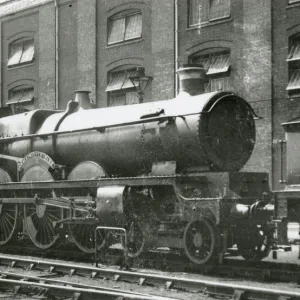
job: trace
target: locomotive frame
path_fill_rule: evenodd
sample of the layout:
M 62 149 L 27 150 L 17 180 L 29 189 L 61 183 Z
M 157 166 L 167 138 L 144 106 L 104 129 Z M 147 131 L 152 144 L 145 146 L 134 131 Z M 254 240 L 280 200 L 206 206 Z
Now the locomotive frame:
M 167 219 L 163 220 L 153 229 L 151 235 L 152 242 L 157 247 L 167 247 L 184 251 L 191 261 L 198 264 L 202 264 L 217 258 L 221 261 L 227 249 L 235 242 L 239 243 L 242 255 L 249 259 L 262 259 L 270 252 L 272 244 L 272 231 L 269 226 L 270 219 L 266 219 L 264 206 L 259 208 L 246 203 L 253 203 L 258 196 L 244 197 L 241 205 L 241 199 L 228 194 L 220 195 L 214 198 L 195 197 L 191 198 L 184 197 L 180 192 L 180 187 L 189 185 L 195 187 L 195 183 L 207 186 L 207 174 L 203 173 L 195 175 L 164 175 L 121 178 L 105 178 L 89 180 L 24 182 L 0 184 L 0 192 L 34 191 L 34 197 L 1 198 L 0 205 L 23 205 L 25 215 L 26 206 L 34 206 L 38 217 L 44 218 L 48 208 L 59 208 L 61 217 L 52 222 L 53 228 L 61 235 L 65 224 L 70 229 L 74 224 L 78 228 L 88 226 L 90 237 L 88 244 L 94 243 L 93 236 L 95 227 L 100 224 L 125 226 L 128 230 L 130 235 L 130 229 L 121 215 L 122 197 L 119 192 L 119 197 L 106 195 L 99 196 L 99 191 L 118 188 L 136 188 L 146 190 L 153 188 L 160 192 L 161 187 L 167 188 L 169 196 L 172 189 L 177 202 L 177 213 L 170 214 L 172 218 L 177 218 L 172 222 Z M 210 247 L 204 258 L 200 259 L 198 253 L 193 253 L 187 242 L 189 231 L 193 231 L 196 225 L 204 227 L 206 232 L 199 233 L 194 239 L 193 243 L 199 246 L 204 238 L 208 239 L 206 247 Z M 34 244 L 40 248 L 50 248 L 59 238 L 48 236 L 49 243 L 42 244 L 36 236 L 38 228 L 33 228 L 27 221 L 26 230 Z M 86 196 L 56 196 L 56 191 L 63 190 L 98 190 L 98 197 Z M 215 174 L 208 179 L 216 181 L 219 185 L 219 180 L 227 181 L 228 186 L 236 183 L 237 179 L 242 173 L 232 173 L 230 174 Z M 134 257 L 139 255 L 144 249 L 133 250 L 134 247 L 144 247 L 144 245 L 136 246 L 134 238 L 131 238 L 132 245 L 129 249 L 129 255 Z M 94 253 L 94 247 L 90 248 L 73 236 L 73 240 L 80 249 L 86 252 Z M 143 231 L 150 230 L 144 225 L 134 230 L 142 231 L 142 237 L 139 231 L 138 238 L 146 239 L 148 233 Z M 43 198 L 39 196 L 39 191 L 51 190 L 53 197 Z M 109 199 L 114 201 L 113 207 L 110 206 L 106 215 L 103 208 Z M 261 176 L 261 174 L 252 173 L 246 175 L 253 177 Z M 182 223 L 181 228 L 172 228 L 172 225 Z M 258 224 L 263 234 L 256 231 Z M 76 217 L 78 212 L 85 217 Z M 150 243 L 150 240 L 146 240 L 141 243 Z M 101 214 L 97 213 L 97 208 L 100 209 Z M 16 222 L 14 230 L 19 226 Z M 49 226 L 47 230 L 53 233 Z M 238 203 L 232 210 L 234 203 Z M 156 234 L 156 241 L 152 240 Z M 101 217 L 104 223 L 99 222 Z M 144 196 L 141 201 L 146 201 Z M 260 187 L 262 191 L 266 187 Z M 237 214 L 237 218 L 232 216 Z M 25 219 L 29 217 L 24 215 Z M 128 222 L 132 223 L 133 219 Z

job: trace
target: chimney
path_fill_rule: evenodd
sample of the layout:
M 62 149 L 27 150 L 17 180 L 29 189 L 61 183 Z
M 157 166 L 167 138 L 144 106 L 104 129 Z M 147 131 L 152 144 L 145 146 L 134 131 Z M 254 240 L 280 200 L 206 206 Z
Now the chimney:
M 179 78 L 179 96 L 180 96 L 182 92 L 187 93 L 192 96 L 203 94 L 205 91 L 204 87 L 205 77 L 206 76 L 205 71 L 202 65 L 198 65 L 188 64 L 181 67 L 177 70 L 177 71 Z
M 76 90 L 75 93 L 75 99 L 74 101 L 79 103 L 79 107 L 83 108 L 84 109 L 91 109 L 92 107 L 90 101 L 89 95 L 90 91 L 82 90 Z

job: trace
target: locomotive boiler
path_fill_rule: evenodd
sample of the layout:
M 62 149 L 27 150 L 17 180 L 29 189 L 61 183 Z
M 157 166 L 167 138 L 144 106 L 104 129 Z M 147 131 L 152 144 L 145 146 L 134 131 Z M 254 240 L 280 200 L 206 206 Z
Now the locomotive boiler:
M 273 231 L 269 221 L 271 214 L 267 208 L 269 187 L 267 174 L 240 171 L 251 156 L 255 143 L 255 113 L 245 100 L 231 92 L 220 92 L 204 93 L 205 72 L 200 66 L 186 66 L 178 70 L 180 81 L 180 93 L 175 99 L 124 106 L 95 109 L 82 109 L 90 105 L 85 91 L 78 91 L 75 100 L 69 102 L 66 111 L 37 110 L 0 119 L 1 200 L 0 205 L 0 246 L 14 241 L 18 232 L 23 230 L 37 247 L 47 249 L 66 236 L 84 252 L 95 252 L 95 230 L 97 226 L 120 226 L 126 228 L 129 238 L 129 254 L 134 257 L 147 250 L 163 247 L 184 252 L 193 263 L 202 264 L 225 254 L 227 248 L 236 243 L 245 259 L 261 259 L 268 255 L 272 244 Z M 101 248 L 108 247 L 111 240 L 108 230 L 102 229 L 98 234 Z

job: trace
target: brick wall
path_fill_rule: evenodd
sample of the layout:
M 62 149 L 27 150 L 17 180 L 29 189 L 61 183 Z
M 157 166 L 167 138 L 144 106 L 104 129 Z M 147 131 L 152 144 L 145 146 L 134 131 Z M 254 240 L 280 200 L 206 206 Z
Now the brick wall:
M 146 75 L 153 76 L 153 81 L 144 98 L 145 102 L 154 100 L 166 99 L 174 97 L 174 6 L 172 0 L 159 1 L 157 0 L 141 0 L 133 2 L 122 0 L 108 1 L 102 0 L 97 2 L 97 35 L 98 39 L 97 44 L 97 105 L 104 108 L 107 104 L 107 93 L 104 92 L 108 82 L 108 72 L 122 65 L 137 65 L 144 66 Z M 142 38 L 135 40 L 113 45 L 107 45 L 107 19 L 115 14 L 127 9 L 139 9 L 142 13 Z
M 239 55 L 241 66 L 236 77 L 239 87 L 240 94 L 248 100 L 257 113 L 262 119 L 257 121 L 257 142 L 252 156 L 245 169 L 253 171 L 265 171 L 271 174 L 272 168 L 272 132 L 271 123 L 272 119 L 271 98 L 272 85 L 271 74 L 272 65 L 271 46 L 271 0 L 259 1 L 261 0 L 245 0 L 243 3 L 243 31 L 242 40 L 237 40 L 236 43 L 240 42 Z
M 69 100 L 74 99 L 74 90 L 76 90 L 78 86 L 77 79 L 78 79 L 77 66 L 77 1 L 71 1 L 63 4 L 59 6 L 59 78 L 59 109 L 66 109 L 67 104 Z
M 151 41 L 151 54 L 153 70 L 152 97 L 153 100 L 169 99 L 174 97 L 175 87 L 175 68 L 174 70 L 175 65 L 174 60 L 175 60 L 174 41 L 174 0 L 168 0 L 162 1 L 158 0 L 153 0 L 152 3 L 151 28 L 151 36 L 149 37 Z
M 2 39 L 2 79 L 1 83 L 2 91 L 2 100 L 4 104 L 7 100 L 11 82 L 18 80 L 31 80 L 35 82 L 35 107 L 52 109 L 55 108 L 55 46 L 55 9 L 53 1 L 28 1 L 24 0 L 21 5 L 17 6 L 18 1 L 10 2 L 0 11 L 4 15 L 1 20 L 3 32 Z M 77 1 L 59 1 L 59 18 L 58 22 L 59 26 L 59 49 L 58 54 L 59 66 L 58 70 L 59 86 L 58 92 L 59 108 L 65 109 L 67 101 L 74 97 L 73 92 L 78 86 L 77 77 L 78 73 L 77 66 L 77 34 L 83 37 L 81 29 L 77 32 Z M 35 59 L 34 63 L 27 66 L 18 67 L 11 70 L 6 69 L 9 49 L 7 39 L 11 36 L 25 32 L 33 32 L 35 43 Z M 81 70 L 83 65 L 81 55 L 78 56 L 81 62 Z M 18 13 L 12 17 L 8 13 Z
M 108 83 L 108 72 L 123 65 L 136 65 L 145 66 L 147 73 L 151 72 L 151 66 L 145 64 L 144 60 L 145 56 L 145 44 L 150 42 L 146 39 L 149 34 L 149 25 L 150 11 L 149 6 L 146 8 L 144 1 L 140 0 L 133 3 L 123 0 L 118 0 L 108 1 L 102 0 L 97 2 L 97 34 L 98 38 L 97 47 L 97 58 L 98 56 L 97 65 L 97 73 L 98 77 L 97 86 L 97 103 L 98 107 L 106 107 L 108 99 L 105 89 Z M 108 31 L 108 18 L 127 9 L 136 9 L 141 10 L 143 22 L 142 34 L 142 38 L 135 40 L 126 42 L 119 44 L 107 45 Z
M 27 37 L 34 38 L 34 42 L 36 51 L 38 52 L 39 46 L 39 42 L 37 37 L 38 23 L 38 11 L 33 11 L 7 20 L 2 23 L 1 51 L 2 57 L 1 65 L 2 73 L 2 84 L 1 103 L 5 105 L 8 98 L 8 94 L 9 90 L 15 87 L 16 85 L 29 84 L 36 88 L 37 84 L 38 62 L 36 61 L 27 65 L 21 67 L 17 66 L 9 69 L 7 65 L 9 56 L 9 44 L 20 38 Z
M 255 0 L 232 0 L 230 17 L 207 23 L 200 26 L 188 28 L 188 7 L 186 1 L 179 1 L 180 15 L 179 21 L 180 41 L 180 64 L 187 63 L 190 55 L 206 49 L 219 48 L 229 48 L 231 53 L 231 75 L 235 92 L 249 101 L 254 109 L 264 119 L 257 122 L 257 140 L 255 149 L 251 158 L 243 170 L 248 171 L 260 171 L 271 172 L 271 28 L 271 5 L 270 0 L 263 1 Z
M 90 97 L 91 100 L 94 104 L 96 101 L 95 97 L 96 91 L 96 0 L 86 0 L 84 1 L 78 1 L 77 16 L 77 74 L 77 82 L 78 84 L 77 89 L 87 90 L 91 92 Z
M 38 107 L 40 108 L 55 109 L 55 42 L 55 10 L 53 4 L 42 6 L 39 10 L 39 29 L 38 27 L 39 50 L 37 54 L 37 60 L 39 63 L 38 75 L 39 83 L 37 86 L 38 92 Z

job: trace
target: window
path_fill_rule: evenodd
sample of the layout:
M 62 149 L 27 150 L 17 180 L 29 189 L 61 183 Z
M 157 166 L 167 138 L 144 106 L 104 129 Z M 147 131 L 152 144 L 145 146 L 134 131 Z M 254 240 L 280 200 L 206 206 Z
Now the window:
M 33 101 L 34 97 L 34 88 L 31 86 L 19 86 L 9 91 L 9 98 L 6 104 L 12 107 L 13 113 L 19 113 L 30 110 L 34 109 Z
M 33 39 L 24 39 L 13 42 L 9 46 L 9 52 L 8 67 L 12 67 L 14 66 L 32 62 L 34 58 L 34 43 Z
M 198 25 L 204 22 L 212 21 L 218 19 L 225 18 L 230 16 L 230 0 L 189 0 L 189 26 L 193 26 Z
M 192 26 L 197 25 L 203 22 L 204 21 L 201 15 L 201 12 L 203 12 L 202 1 L 204 0 L 189 0 L 189 26 Z
M 193 55 L 189 62 L 196 64 L 202 65 L 206 71 L 208 81 L 205 86 L 205 91 L 207 92 L 221 90 L 232 90 L 232 81 L 230 75 L 230 55 L 229 51 L 222 51 L 218 52 L 209 53 L 201 54 L 203 53 Z
M 138 38 L 140 38 L 142 34 L 142 16 L 140 12 L 129 12 L 126 14 L 119 14 L 113 18 L 109 19 L 108 26 L 109 29 L 108 34 L 108 44 L 120 43 L 121 42 Z
M 140 103 L 137 96 L 136 89 L 129 78 L 131 76 L 136 74 L 136 70 L 130 69 L 132 70 L 125 70 L 111 73 L 109 77 L 109 83 L 105 91 L 108 92 L 109 99 L 108 106 L 117 106 L 135 104 Z
M 297 94 L 300 95 L 300 35 L 298 34 L 290 38 L 289 44 L 289 51 L 287 59 L 289 72 L 289 80 L 287 88 L 289 95 L 293 95 Z
M 211 0 L 210 2 L 209 15 L 209 19 L 211 20 L 218 19 L 230 16 L 230 0 Z

